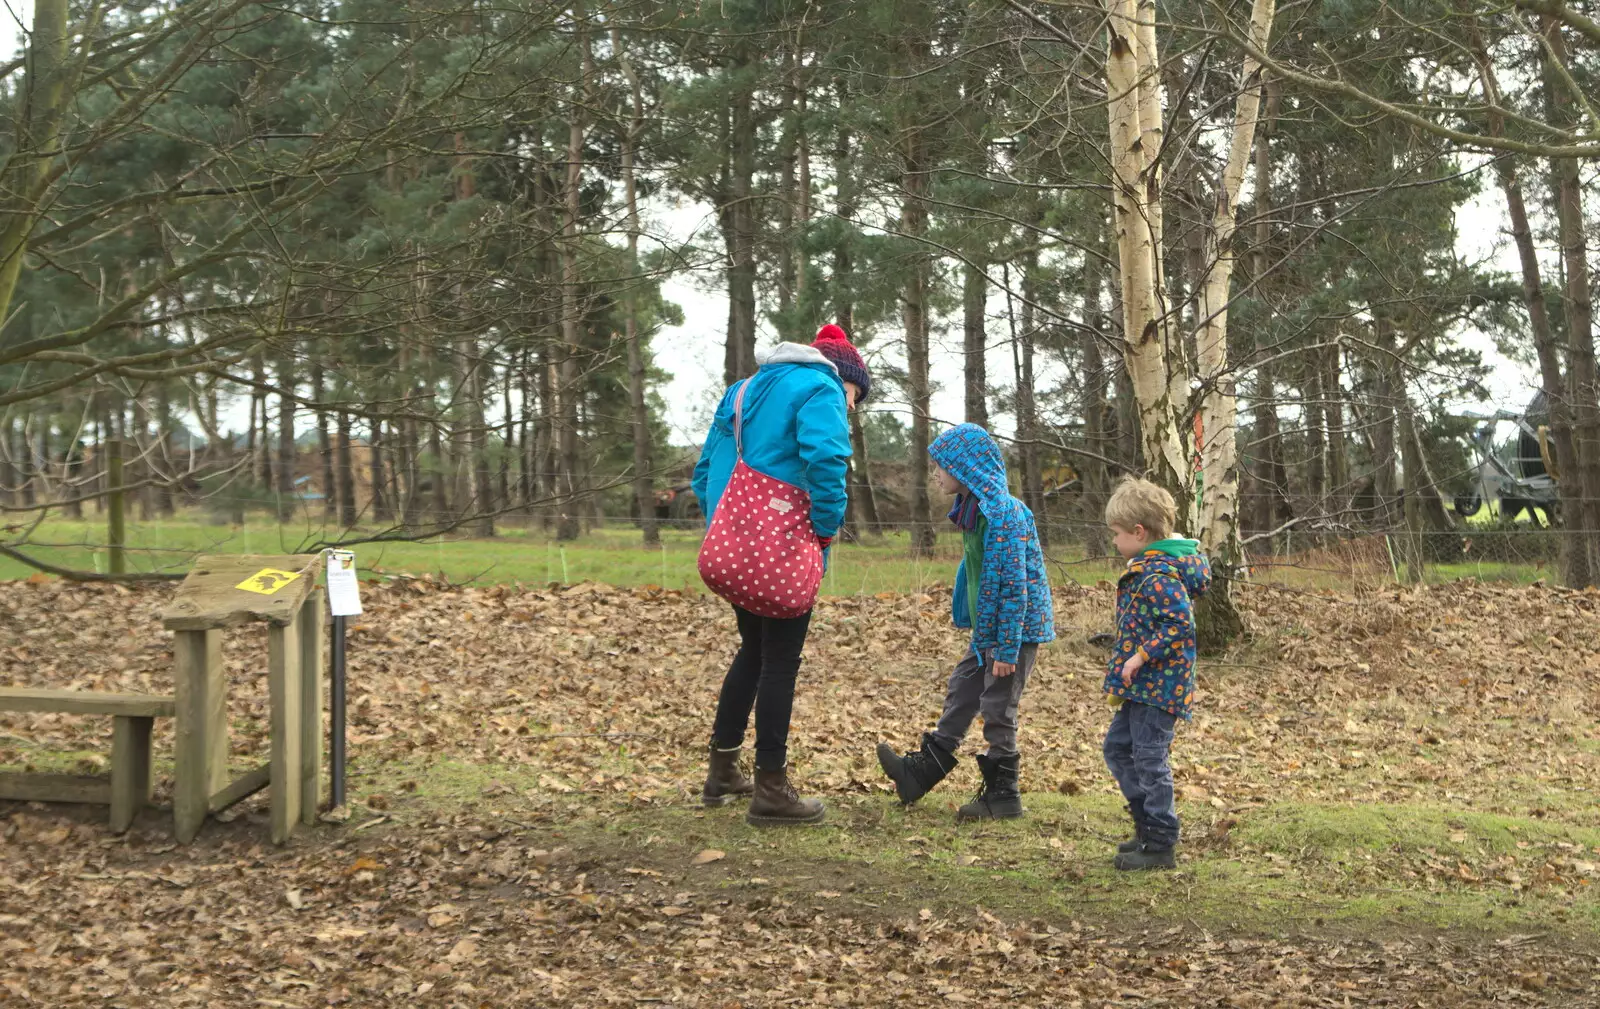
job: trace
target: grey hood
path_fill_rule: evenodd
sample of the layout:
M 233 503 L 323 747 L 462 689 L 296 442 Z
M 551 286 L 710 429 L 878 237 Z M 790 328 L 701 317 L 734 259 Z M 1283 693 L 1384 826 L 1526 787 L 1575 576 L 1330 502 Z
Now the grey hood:
M 771 348 L 757 351 L 755 357 L 758 367 L 770 364 L 802 364 L 825 365 L 837 375 L 837 368 L 827 357 L 810 345 L 788 342 L 782 342 Z

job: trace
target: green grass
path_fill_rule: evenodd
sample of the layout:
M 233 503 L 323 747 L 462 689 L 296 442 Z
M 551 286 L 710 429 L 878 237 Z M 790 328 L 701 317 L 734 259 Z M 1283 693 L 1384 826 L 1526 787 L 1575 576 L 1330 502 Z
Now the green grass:
M 650 585 L 696 592 L 703 590 L 696 568 L 699 533 L 686 530 L 663 530 L 661 549 L 645 549 L 635 528 L 620 524 L 595 530 L 574 543 L 559 543 L 542 530 L 502 524 L 492 541 L 459 536 L 435 537 L 424 541 L 356 544 L 358 564 L 363 573 L 430 575 L 458 583 L 574 584 L 592 580 L 623 587 Z M 196 517 L 128 523 L 128 564 L 132 571 L 186 571 L 195 556 L 204 553 L 296 553 L 323 539 L 338 539 L 338 531 L 307 524 L 281 526 L 267 518 L 240 526 L 210 524 Z M 912 558 L 907 535 L 896 533 L 855 544 L 836 544 L 822 590 L 827 596 L 917 591 L 951 583 L 961 552 L 957 535 L 942 535 L 932 557 Z M 104 572 L 108 565 L 103 523 L 52 518 L 31 532 L 22 550 L 37 559 L 62 568 Z M 1114 574 L 1110 563 L 1079 563 L 1066 568 L 1076 579 L 1092 581 Z M 0 557 L 0 579 L 26 578 L 35 571 L 19 561 Z
M 703 591 L 696 567 L 699 534 L 688 530 L 663 530 L 661 549 L 644 549 L 637 530 L 623 522 L 593 531 L 574 543 L 558 543 L 541 528 L 502 523 L 492 541 L 455 535 L 421 541 L 357 544 L 358 565 L 364 574 L 431 576 L 455 583 L 574 584 L 592 580 L 622 587 L 653 585 L 672 590 Z M 254 516 L 244 525 L 215 524 L 197 516 L 128 523 L 127 554 L 130 570 L 183 573 L 201 553 L 300 553 L 319 541 L 340 539 L 340 530 L 304 523 L 279 524 L 267 516 Z M 895 533 L 857 543 L 836 544 L 822 592 L 828 596 L 920 591 L 952 583 L 961 544 L 956 534 L 941 535 L 933 557 L 912 558 L 907 535 Z M 105 571 L 108 565 L 104 522 L 52 517 L 27 533 L 22 551 L 43 562 L 74 570 Z M 1430 583 L 1467 578 L 1526 585 L 1550 573 L 1531 564 L 1468 561 L 1428 567 Z M 1110 561 L 1083 561 L 1075 543 L 1057 548 L 1050 562 L 1054 581 L 1090 583 L 1116 577 L 1120 565 Z M 1340 571 L 1267 565 L 1258 570 L 1263 581 L 1303 588 L 1349 588 L 1351 577 Z M 0 579 L 26 578 L 35 571 L 19 561 L 0 557 Z M 13 541 L 21 537 L 21 526 L 6 529 Z
M 1010 916 L 1138 916 L 1269 932 L 1335 924 L 1359 932 L 1436 927 L 1494 933 L 1548 928 L 1554 920 L 1589 933 L 1600 927 L 1600 905 L 1583 875 L 1600 844 L 1600 831 L 1549 820 L 1478 813 L 1426 805 L 1331 804 L 1287 800 L 1233 812 L 1227 821 L 1208 807 L 1179 803 L 1192 839 L 1177 873 L 1129 877 L 1109 868 L 1111 849 L 1127 830 L 1121 807 L 1107 794 L 1026 794 L 1027 816 L 1020 821 L 956 826 L 950 808 L 964 796 L 935 794 L 906 810 L 885 794 L 829 796 L 828 820 L 818 829 L 762 831 L 744 824 L 742 805 L 703 811 L 685 794 L 671 804 L 640 808 L 597 796 L 554 796 L 533 768 L 441 762 L 358 766 L 351 792 L 357 800 L 379 792 L 394 831 L 463 808 L 514 823 L 541 820 L 559 824 L 565 842 L 596 863 L 681 869 L 700 849 L 717 848 L 727 856 L 705 870 L 707 883 L 732 891 L 758 884 L 796 901 L 870 901 L 869 908 L 902 912 L 981 907 Z M 1560 879 L 1540 875 L 1546 863 L 1563 866 Z M 1216 828 L 1234 823 L 1224 838 Z

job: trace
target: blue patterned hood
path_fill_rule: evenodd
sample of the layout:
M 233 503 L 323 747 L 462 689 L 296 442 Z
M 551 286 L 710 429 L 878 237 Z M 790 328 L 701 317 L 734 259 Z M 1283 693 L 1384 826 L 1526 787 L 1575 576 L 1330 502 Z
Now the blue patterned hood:
M 965 606 L 967 577 L 965 560 L 958 570 L 952 604 L 952 618 L 958 627 L 972 628 L 972 648 L 980 654 L 992 652 L 997 661 L 1015 663 L 1022 644 L 1040 644 L 1054 640 L 1053 601 L 1032 511 L 1008 492 L 1006 467 L 999 446 L 984 428 L 971 424 L 961 424 L 941 434 L 929 447 L 930 457 L 972 492 L 987 523 L 983 544 L 983 561 L 977 596 L 977 618 L 974 622 Z

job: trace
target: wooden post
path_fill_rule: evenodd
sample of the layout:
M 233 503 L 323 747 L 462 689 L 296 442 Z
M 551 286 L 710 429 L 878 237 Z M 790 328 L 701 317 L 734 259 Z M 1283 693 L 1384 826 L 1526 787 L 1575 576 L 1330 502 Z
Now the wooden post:
M 302 716 L 301 635 L 303 630 L 301 616 L 298 611 L 287 625 L 271 625 L 268 632 L 269 648 L 270 738 L 271 793 L 270 812 L 272 841 L 279 845 L 287 841 L 302 813 Z
M 121 441 L 113 438 L 106 442 L 107 458 L 108 521 L 109 573 L 114 574 L 126 574 L 124 506 L 124 470 Z
M 151 740 L 154 718 L 141 716 L 115 716 L 114 723 L 111 768 L 111 795 L 110 828 L 113 833 L 121 833 L 127 830 L 138 813 L 149 800 L 152 787 Z
M 311 592 L 301 609 L 298 620 L 300 626 L 301 706 L 300 744 L 301 748 L 301 800 L 300 821 L 310 826 L 316 822 L 320 801 L 320 786 L 323 763 L 323 732 L 322 703 L 324 678 L 323 643 L 324 617 L 323 590 L 319 588 Z
M 227 785 L 228 729 L 226 710 L 226 679 L 222 656 L 222 633 L 218 630 L 178 632 L 175 636 L 175 784 L 174 803 L 175 833 L 180 843 L 188 843 L 194 838 L 208 813 L 211 797 Z

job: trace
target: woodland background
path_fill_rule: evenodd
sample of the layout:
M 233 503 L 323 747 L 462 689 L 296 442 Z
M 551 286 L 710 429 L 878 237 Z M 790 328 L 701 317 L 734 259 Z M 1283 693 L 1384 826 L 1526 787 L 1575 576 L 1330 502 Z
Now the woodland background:
M 1119 474 L 1146 471 L 1172 488 L 1229 584 L 1260 566 L 1343 545 L 1398 578 L 1422 581 L 1431 565 L 1515 561 L 1579 587 L 1600 571 L 1600 450 L 1588 246 L 1597 28 L 1579 4 L 1375 4 L 750 2 L 531 4 L 276 5 L 220 0 L 141 6 L 41 1 L 4 76 L 0 273 L 0 504 L 10 516 L 1 550 L 11 562 L 75 576 L 124 577 L 123 530 L 98 526 L 125 499 L 143 520 L 181 514 L 223 529 L 277 518 L 294 548 L 541 530 L 565 543 L 609 520 L 636 521 L 652 545 L 661 522 L 695 528 L 686 475 L 696 447 L 670 437 L 661 390 L 674 365 L 651 346 L 663 326 L 683 324 L 722 347 L 726 383 L 752 372 L 758 342 L 808 340 L 820 322 L 839 321 L 869 353 L 882 391 L 854 428 L 851 536 L 894 534 L 916 555 L 934 550 L 942 507 L 929 500 L 925 446 L 943 421 L 1005 422 L 1017 493 L 1033 506 L 1058 559 L 1105 555 L 1098 511 Z M 1522 409 L 1523 403 L 1486 402 L 1489 346 L 1539 376 L 1536 464 L 1558 475 L 1558 502 L 1522 516 L 1498 501 L 1469 524 L 1452 503 L 1474 492 L 1471 410 Z M 1507 229 L 1518 271 L 1462 255 L 1457 222 Z M 728 317 L 688 320 L 661 292 L 669 278 L 717 288 Z M 964 417 L 933 416 L 934 373 L 960 375 Z M 668 220 L 687 206 L 714 213 L 715 232 L 683 238 Z M 1226 638 L 1238 627 L 1224 591 L 1209 616 Z M 1483 443 L 1506 458 L 1521 453 L 1503 426 Z M 96 564 L 51 562 L 64 545 L 86 548 Z M 126 576 L 182 573 L 180 556 Z

